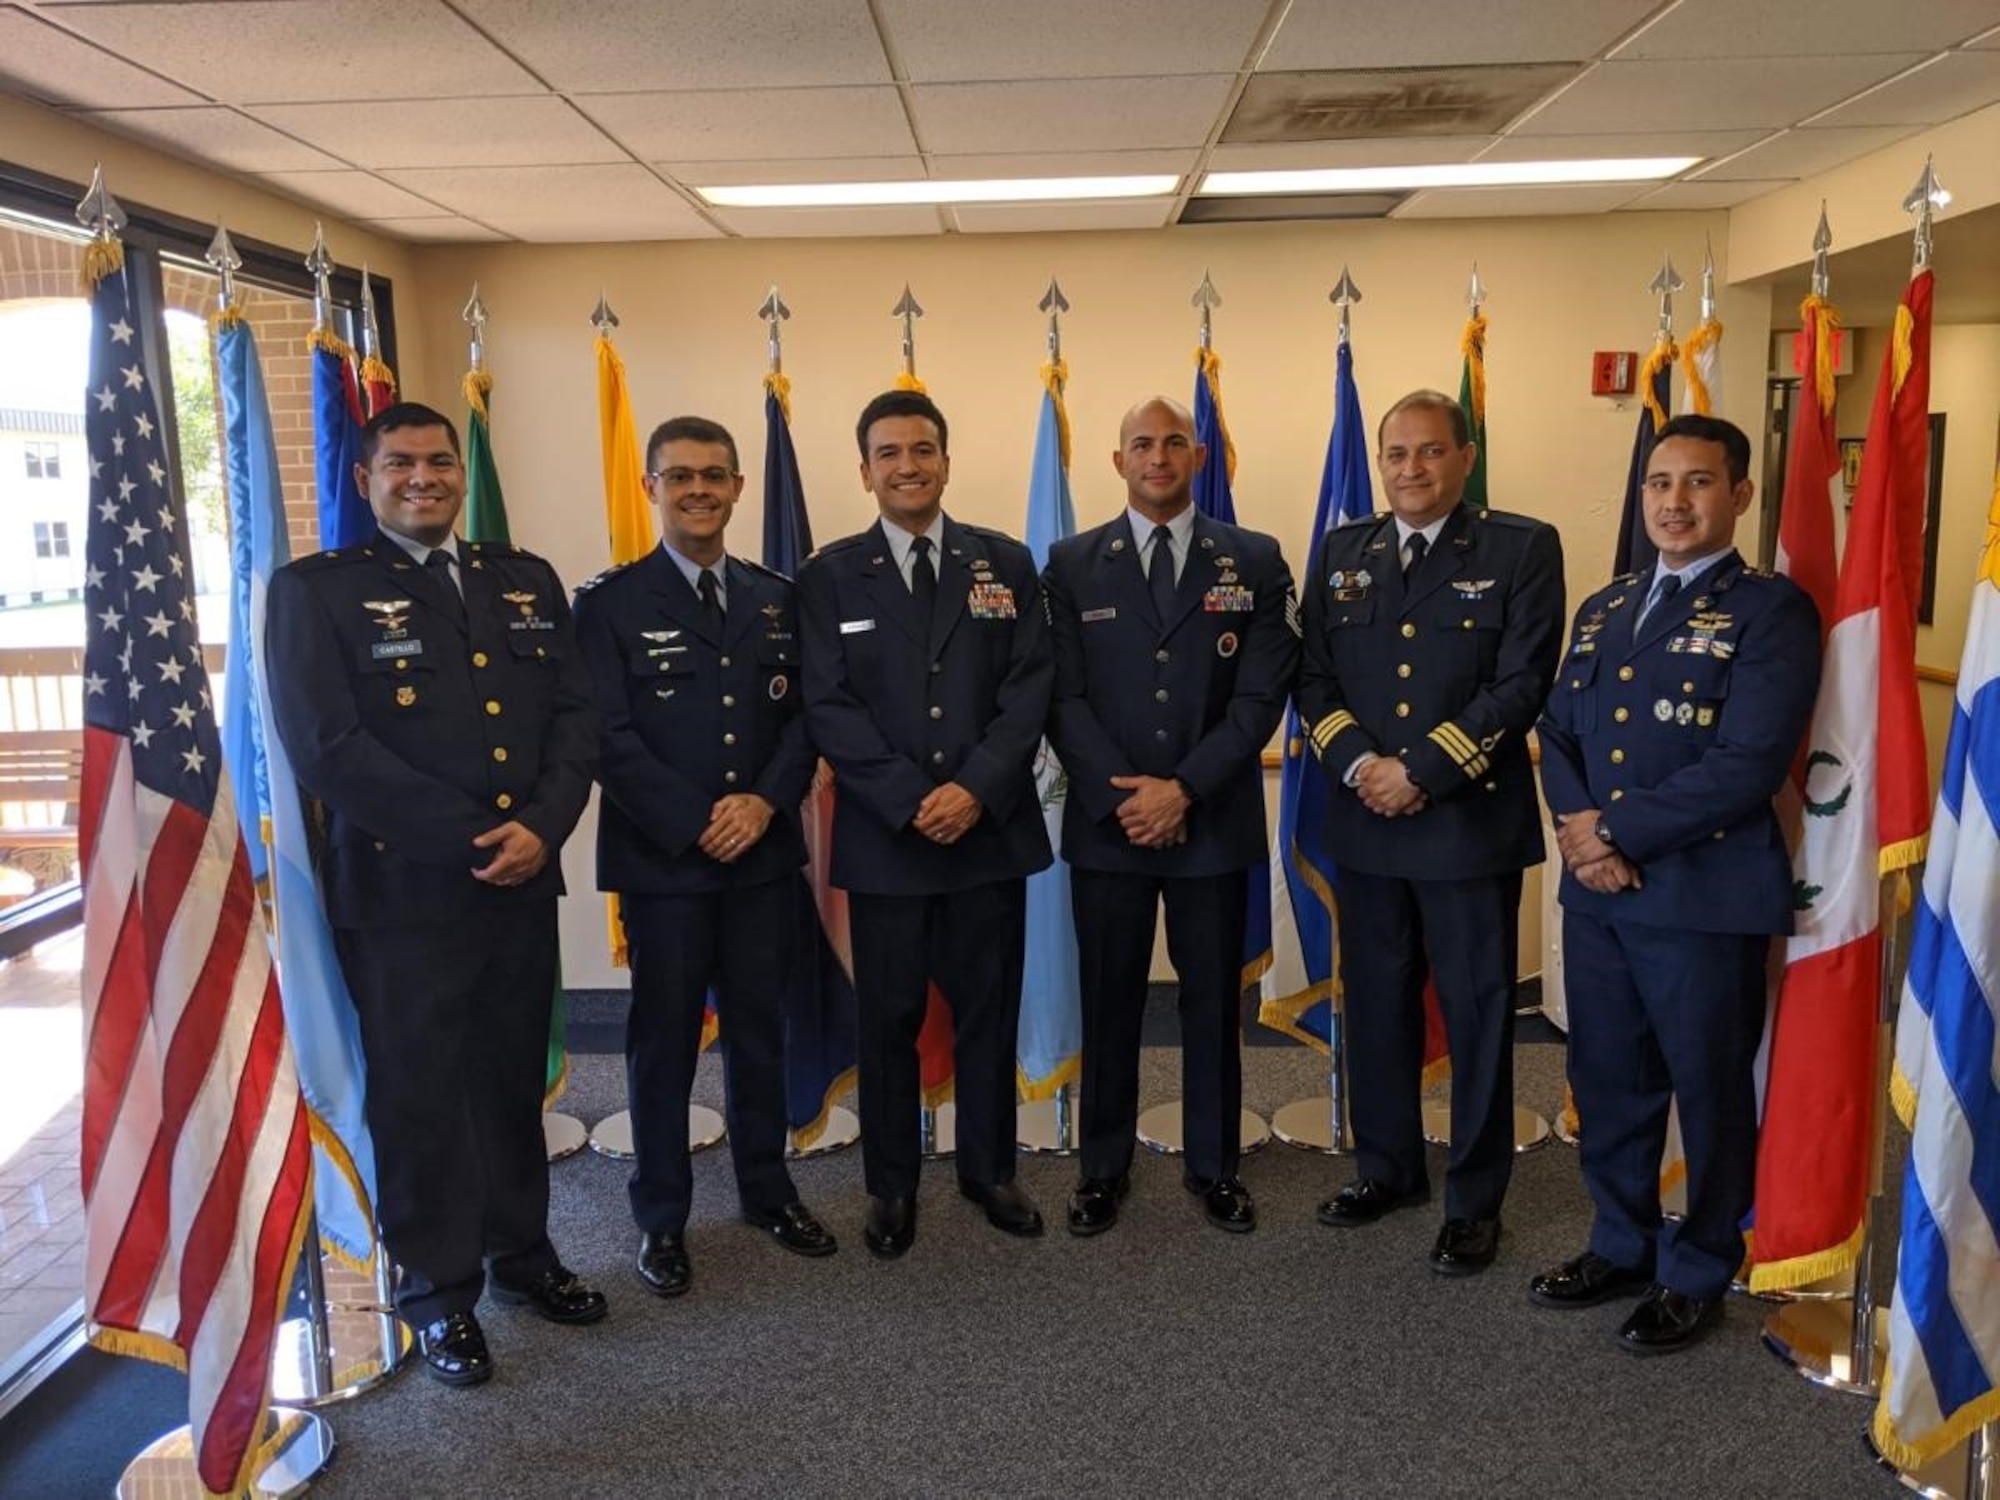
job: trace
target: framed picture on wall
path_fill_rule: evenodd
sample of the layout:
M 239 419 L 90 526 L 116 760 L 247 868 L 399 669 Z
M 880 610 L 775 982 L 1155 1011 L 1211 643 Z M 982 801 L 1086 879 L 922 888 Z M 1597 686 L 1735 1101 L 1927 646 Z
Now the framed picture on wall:
M 1842 481 L 1845 494 L 1850 504 L 1858 485 L 1865 442 L 1863 438 L 1844 438 L 1839 440 Z
M 1919 622 L 1926 625 L 1934 623 L 1941 517 L 1946 414 L 1934 412 L 1929 415 L 1929 432 L 1924 541 L 1924 570 L 1919 609 Z

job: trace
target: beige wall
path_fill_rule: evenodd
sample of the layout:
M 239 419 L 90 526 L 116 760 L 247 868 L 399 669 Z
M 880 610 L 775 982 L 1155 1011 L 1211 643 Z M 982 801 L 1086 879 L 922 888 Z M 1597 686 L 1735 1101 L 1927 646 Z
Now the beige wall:
M 1079 525 L 1105 520 L 1124 502 L 1108 460 L 1123 409 L 1154 390 L 1188 399 L 1197 322 L 1188 297 L 1207 268 L 1225 301 L 1214 318 L 1227 412 L 1240 455 L 1235 491 L 1241 519 L 1280 536 L 1296 568 L 1302 565 L 1330 420 L 1335 318 L 1326 293 L 1346 263 L 1364 292 L 1354 330 L 1363 412 L 1371 423 L 1396 395 L 1422 383 L 1456 390 L 1466 276 L 1475 258 L 1488 287 L 1491 454 L 1494 503 L 1554 520 L 1564 532 L 1573 596 L 1608 575 L 1636 409 L 1588 395 L 1589 353 L 1598 348 L 1645 350 L 1655 322 L 1647 284 L 1666 252 L 1684 269 L 1700 265 L 1705 235 L 1724 240 L 1721 215 L 1626 215 L 1585 219 L 1230 227 L 1176 232 L 580 247 L 454 247 L 417 252 L 426 299 L 410 311 L 433 358 L 428 398 L 456 409 L 451 350 L 465 347 L 459 311 L 475 279 L 492 314 L 487 360 L 496 380 L 496 444 L 516 537 L 549 555 L 569 582 L 595 573 L 605 561 L 590 314 L 602 290 L 618 313 L 639 431 L 680 410 L 714 415 L 735 430 L 752 481 L 734 526 L 735 545 L 756 556 L 761 534 L 763 328 L 755 313 L 774 280 L 795 313 L 785 338 L 800 454 L 816 537 L 826 541 L 869 523 L 874 505 L 858 484 L 852 417 L 898 370 L 898 326 L 889 313 L 906 280 L 928 312 L 918 326 L 918 369 L 953 423 L 951 509 L 962 518 L 1019 531 L 1023 517 L 1045 324 L 1035 305 L 1054 271 L 1074 307 L 1065 320 Z M 1769 327 L 1768 296 L 1725 288 L 1725 410 L 1757 429 Z M 576 985 L 621 983 L 604 964 L 596 904 L 572 901 L 565 918 L 566 973 Z M 590 890 L 593 826 L 587 819 L 564 860 L 573 890 Z M 1693 323 L 1693 291 L 1683 298 L 1683 329 Z M 1538 966 L 1532 933 L 1523 966 Z

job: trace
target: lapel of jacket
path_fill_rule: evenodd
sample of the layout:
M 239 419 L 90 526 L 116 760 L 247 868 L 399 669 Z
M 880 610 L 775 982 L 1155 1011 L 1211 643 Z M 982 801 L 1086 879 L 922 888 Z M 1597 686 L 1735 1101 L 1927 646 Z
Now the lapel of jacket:
M 1196 510 L 1189 538 L 1188 553 L 1177 584 L 1174 607 L 1171 618 L 1163 624 L 1162 639 L 1172 634 L 1190 615 L 1198 610 L 1208 589 L 1215 583 L 1220 571 L 1215 561 L 1220 545 L 1216 525 L 1209 517 Z
M 1161 624 L 1144 574 L 1139 547 L 1134 543 L 1128 512 L 1121 512 L 1116 518 L 1097 529 L 1091 551 L 1094 580 L 1101 594 L 1108 594 L 1121 613 L 1129 612 L 1144 621 L 1158 635 L 1161 631 Z
M 1743 565 L 1741 555 L 1732 550 L 1730 554 L 1707 570 L 1694 585 L 1682 587 L 1671 600 L 1658 604 L 1647 614 L 1635 633 L 1628 654 L 1634 655 L 1688 621 L 1697 611 L 1697 605 L 1704 612 L 1712 602 L 1710 594 L 1725 591 L 1732 586 Z M 1650 573 L 1632 595 L 1632 608 L 1641 608 L 1652 587 Z
M 936 598 L 927 638 L 933 658 L 941 654 L 950 635 L 963 616 L 973 581 L 972 564 L 982 564 L 982 570 L 991 574 L 991 559 L 987 557 L 984 543 L 946 515 Z
M 385 568 L 390 586 L 401 592 L 463 637 L 467 632 L 464 607 L 456 607 L 445 591 L 454 588 L 449 579 L 438 576 L 418 565 L 398 543 L 378 528 L 373 544 L 375 558 Z M 469 557 L 461 545 L 459 565 L 461 580 L 469 573 Z
M 1404 581 L 1402 607 L 1404 614 L 1466 570 L 1473 544 L 1468 508 L 1461 501 L 1451 513 L 1413 579 Z M 1398 558 L 1396 571 L 1400 579 L 1401 570 Z
M 858 551 L 865 554 L 860 568 L 863 586 L 870 597 L 874 618 L 888 620 L 921 648 L 926 644 L 929 623 L 921 619 L 914 596 L 897 564 L 884 529 L 886 523 L 878 521 L 868 534 L 868 539 Z
M 725 581 L 727 601 L 722 644 L 731 650 L 760 618 L 761 593 L 756 573 L 732 556 L 725 561 Z
M 712 645 L 719 644 L 718 636 L 709 612 L 702 606 L 699 595 L 681 571 L 677 562 L 662 546 L 656 545 L 639 566 L 645 569 L 645 583 L 658 609 L 684 629 Z

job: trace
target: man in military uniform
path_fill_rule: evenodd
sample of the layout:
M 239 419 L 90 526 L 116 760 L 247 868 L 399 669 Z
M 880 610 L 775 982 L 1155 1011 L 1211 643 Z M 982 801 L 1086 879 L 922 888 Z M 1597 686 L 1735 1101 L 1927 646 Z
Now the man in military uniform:
M 1268 863 L 1261 753 L 1281 718 L 1300 655 L 1291 576 L 1274 539 L 1196 513 L 1190 487 L 1207 456 L 1185 407 L 1155 396 L 1125 414 L 1112 463 L 1126 484 L 1128 509 L 1105 525 L 1054 544 L 1044 578 L 1057 665 L 1049 735 L 1068 776 L 1062 850 L 1070 868 L 1083 1002 L 1081 1179 L 1069 1205 L 1069 1229 L 1084 1236 L 1110 1228 L 1127 1187 L 1138 1108 L 1140 1037 L 1158 907 L 1164 900 L 1168 948 L 1177 973 L 1182 1034 L 1187 1189 L 1201 1196 L 1208 1221 L 1231 1233 L 1255 1228 L 1254 1201 L 1240 1179 L 1242 965 L 1249 872 Z
M 647 484 L 659 513 L 662 543 L 644 558 L 587 582 L 578 593 L 575 625 L 600 715 L 599 886 L 619 893 L 633 979 L 625 1058 L 637 1156 L 627 1191 L 642 1237 L 636 1269 L 643 1284 L 661 1297 L 685 1293 L 692 1275 L 683 1236 L 692 1194 L 687 1114 L 707 991 L 715 990 L 727 1090 L 728 1133 L 744 1217 L 789 1250 L 809 1257 L 834 1253 L 835 1241 L 802 1204 L 785 1165 L 786 1121 L 782 996 L 792 973 L 805 851 L 797 813 L 815 766 L 800 708 L 799 653 L 792 585 L 780 575 L 725 553 L 725 532 L 744 484 L 734 440 L 719 423 L 681 416 L 659 426 L 649 439 Z
M 915 1239 L 921 1097 L 917 1041 L 933 979 L 948 1002 L 954 1029 L 959 1186 L 997 1228 L 1020 1236 L 1042 1233 L 1041 1214 L 1015 1183 L 1015 1055 L 1023 964 L 1026 877 L 1052 861 L 1032 768 L 1044 731 L 1053 671 L 1036 569 L 1027 548 L 1001 533 L 956 522 L 941 511 L 949 468 L 947 420 L 927 396 L 892 390 L 869 402 L 857 424 L 862 480 L 881 510 L 878 525 L 815 552 L 799 572 L 808 730 L 835 773 L 838 803 L 830 879 L 847 891 L 859 1016 L 859 1077 L 868 1204 L 863 1241 L 880 1258 L 901 1256 Z
M 1554 528 L 1524 517 L 1464 506 L 1462 490 L 1476 455 L 1463 410 L 1442 393 L 1419 390 L 1394 403 L 1378 429 L 1378 466 L 1390 513 L 1341 525 L 1318 544 L 1305 591 L 1305 658 L 1297 699 L 1320 764 L 1332 782 L 1326 826 L 1341 875 L 1337 898 L 1357 1179 L 1319 1209 L 1323 1224 L 1358 1227 L 1430 1196 L 1419 1111 L 1426 974 L 1435 979 L 1452 1061 L 1451 1134 L 1444 1221 L 1429 1260 L 1440 1275 L 1471 1275 L 1491 1265 L 1500 1238 L 1499 1211 L 1512 1168 L 1512 1045 L 1522 871 L 1544 857 L 1526 736 L 1543 704 L 1561 642 L 1564 571 Z
M 371 542 L 302 559 L 275 573 L 268 594 L 267 646 L 275 722 L 303 787 L 324 806 L 327 829 L 318 873 L 343 972 L 360 1014 L 382 1236 L 401 1271 L 395 1301 L 433 1375 L 453 1385 L 486 1380 L 492 1364 L 473 1310 L 483 1288 L 563 1324 L 602 1319 L 606 1300 L 564 1269 L 546 1233 L 548 1174 L 540 1117 L 556 958 L 557 853 L 584 808 L 596 759 L 596 724 L 562 586 L 548 563 L 513 546 L 463 543 L 452 532 L 466 493 L 456 430 L 440 412 L 405 402 L 379 413 L 364 426 L 355 473 L 379 523 Z
M 1650 574 L 1620 577 L 1584 601 L 1540 728 L 1543 783 L 1561 846 L 1564 962 L 1570 1002 L 1569 1072 L 1583 1124 L 1582 1168 L 1597 1211 L 1587 1251 L 1532 1280 L 1530 1298 L 1547 1306 L 1580 1307 L 1645 1290 L 1616 1337 L 1628 1352 L 1653 1355 L 1685 1348 L 1714 1320 L 1744 1251 L 1739 1227 L 1753 1200 L 1757 1121 L 1753 1065 L 1764 1017 L 1766 960 L 1772 938 L 1792 931 L 1794 886 L 1785 842 L 1772 806 L 1812 714 L 1821 659 L 1817 610 L 1791 581 L 1749 569 L 1732 546 L 1735 524 L 1753 500 L 1748 436 L 1722 419 L 1681 415 L 1662 427 L 1647 463 L 1643 520 L 1660 558 Z M 1678 1098 L 1687 1165 L 1685 1218 L 1663 1224 L 1658 1181 L 1671 1100 Z

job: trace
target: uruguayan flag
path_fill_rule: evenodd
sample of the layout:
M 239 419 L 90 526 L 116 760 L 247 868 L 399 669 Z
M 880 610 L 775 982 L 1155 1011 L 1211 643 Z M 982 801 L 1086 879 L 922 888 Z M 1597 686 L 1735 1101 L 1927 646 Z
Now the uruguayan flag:
M 1905 1178 L 1897 1285 L 1890 1323 L 1889 1374 L 1873 1424 L 1878 1449 L 1902 1467 L 1913 1469 L 2000 1415 L 2000 1078 L 1996 1078 L 1996 1011 L 2000 1011 L 2000 642 L 2000 486 L 1996 489 L 1972 607 L 1897 1034 L 1893 1099 L 1914 1137 Z

